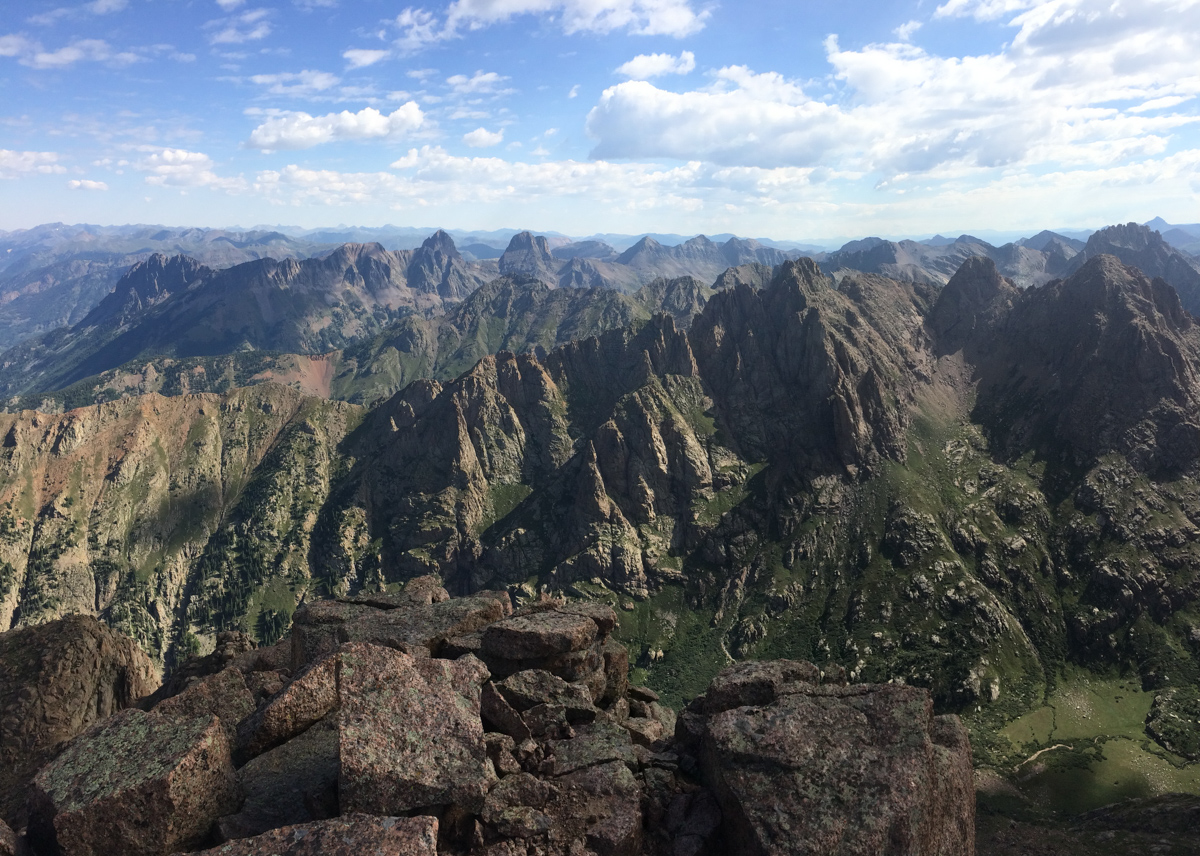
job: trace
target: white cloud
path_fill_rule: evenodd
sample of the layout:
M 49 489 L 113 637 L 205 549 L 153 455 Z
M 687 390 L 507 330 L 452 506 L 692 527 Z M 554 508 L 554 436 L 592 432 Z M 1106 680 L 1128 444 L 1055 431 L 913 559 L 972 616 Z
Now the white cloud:
M 579 84 L 574 84 L 568 93 L 568 98 L 572 99 L 576 98 L 579 94 L 581 88 Z
M 231 17 L 210 21 L 205 25 L 205 29 L 216 30 L 208 37 L 211 44 L 241 44 L 246 42 L 260 40 L 268 36 L 272 30 L 271 24 L 267 19 L 270 14 L 268 9 L 256 9 L 247 11 Z
M 358 49 L 350 49 L 343 52 L 342 56 L 347 62 L 349 68 L 353 69 L 365 67 L 372 65 L 385 59 L 390 56 L 390 51 L 386 50 Z
M 334 141 L 361 140 L 396 140 L 409 136 L 424 126 L 426 119 L 416 102 L 410 101 L 386 116 L 373 108 L 365 108 L 357 113 L 345 111 L 315 117 L 303 112 L 283 112 L 273 116 L 252 131 L 248 143 L 250 147 L 266 151 L 307 148 Z
M 19 34 L 0 35 L 0 57 L 17 57 L 41 49 L 36 43 Z
M 503 130 L 496 132 L 491 132 L 482 127 L 463 135 L 462 139 L 469 147 L 478 148 L 493 146 L 499 144 L 503 139 Z
M 982 21 L 990 21 L 1016 12 L 1025 10 L 1038 5 L 1041 0 L 947 0 L 949 1 L 937 7 L 935 11 L 935 17 L 964 17 L 969 16 Z
M 0 149 L 0 178 L 12 178 L 18 175 L 35 173 L 46 174 L 60 174 L 66 171 L 58 162 L 58 154 L 53 152 L 19 151 Z
M 923 22 L 916 20 L 911 20 L 895 28 L 894 34 L 900 41 L 905 42 L 910 41 L 914 33 L 918 31 L 922 26 Z
M 568 34 L 583 32 L 603 34 L 619 30 L 638 35 L 663 35 L 681 38 L 702 30 L 711 13 L 707 10 L 696 10 L 690 0 L 455 0 L 449 6 L 443 19 L 423 8 L 407 7 L 394 21 L 401 34 L 395 45 L 405 52 L 413 52 L 440 41 L 459 37 L 463 32 L 476 30 L 524 15 L 534 15 L 552 22 Z
M 50 26 L 63 19 L 79 19 L 91 15 L 104 15 L 123 11 L 128 5 L 128 0 L 95 0 L 77 7 L 59 7 L 46 12 L 31 16 L 27 20 L 32 24 L 44 26 Z
M 682 51 L 679 57 L 664 53 L 639 55 L 618 67 L 615 72 L 628 78 L 645 80 L 650 78 L 669 74 L 684 75 L 695 69 L 695 57 L 691 51 Z
M 246 0 L 216 0 L 218 6 L 225 12 L 229 12 L 243 4 Z
M 83 61 L 103 62 L 115 66 L 123 66 L 140 61 L 144 58 L 132 52 L 114 50 L 106 41 L 98 39 L 77 39 L 66 46 L 53 50 L 45 50 L 41 43 L 19 34 L 0 35 L 0 57 L 15 57 L 23 65 L 37 69 L 61 69 Z
M 137 149 L 145 155 L 132 165 L 138 170 L 149 173 L 145 179 L 145 183 L 156 186 L 185 189 L 205 187 L 228 192 L 238 192 L 246 188 L 246 182 L 241 176 L 225 177 L 215 174 L 213 160 L 206 154 L 182 149 L 150 147 L 146 146 Z
M 1017 33 L 995 54 L 943 58 L 906 43 L 872 44 L 857 50 L 843 50 L 834 36 L 826 41 L 827 60 L 842 92 L 832 104 L 776 73 L 757 74 L 742 66 L 719 69 L 707 86 L 677 94 L 641 80 L 608 87 L 588 116 L 587 130 L 597 141 L 593 157 L 703 159 L 726 165 L 823 167 L 893 177 L 916 173 L 942 177 L 955 171 L 1112 164 L 1162 154 L 1179 128 L 1200 123 L 1195 111 L 1170 111 L 1200 93 L 1195 57 L 1200 54 L 1200 3 L 1190 0 L 1050 0 L 1010 20 Z M 969 2 L 945 13 L 992 15 L 997 7 Z
M 74 190 L 99 191 L 106 191 L 110 188 L 105 182 L 85 179 L 72 179 L 67 182 L 67 188 Z
M 310 96 L 330 90 L 340 82 L 340 77 L 329 73 L 311 70 L 303 70 L 296 73 L 284 73 L 252 75 L 249 79 L 255 84 L 266 87 L 270 94 L 301 97 Z
M 473 76 L 469 77 L 460 74 L 449 77 L 446 81 L 454 93 L 460 95 L 483 94 L 509 94 L 514 90 L 508 89 L 497 89 L 498 86 L 509 78 L 494 72 L 487 72 L 477 71 Z

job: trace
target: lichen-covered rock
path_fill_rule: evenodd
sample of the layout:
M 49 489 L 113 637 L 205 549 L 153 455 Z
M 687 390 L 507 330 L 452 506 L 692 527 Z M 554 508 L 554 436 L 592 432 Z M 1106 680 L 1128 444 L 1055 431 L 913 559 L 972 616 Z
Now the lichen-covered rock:
M 301 669 L 290 683 L 238 727 L 237 732 L 237 749 L 240 757 L 250 758 L 295 736 L 326 716 L 338 703 L 335 668 L 336 662 L 335 655 L 331 654 L 320 658 Z
M 340 602 L 362 604 L 383 609 L 390 609 L 415 604 L 425 605 L 447 601 L 451 598 L 438 577 L 431 575 L 427 575 L 409 579 L 401 591 L 394 593 L 376 593 L 364 592 L 351 597 L 339 598 Z
M 378 817 L 359 814 L 353 814 L 317 822 L 283 827 L 254 837 L 231 842 L 200 852 L 195 856 L 376 856 L 437 856 L 438 820 L 432 817 Z
M 597 639 L 598 626 L 590 617 L 557 611 L 547 611 L 529 615 L 514 616 L 491 624 L 483 631 L 482 651 L 486 655 L 512 660 L 530 660 L 583 651 Z
M 132 709 L 122 712 L 81 736 L 34 778 L 29 799 L 29 837 L 36 848 L 69 856 L 107 856 L 118 853 L 130 856 L 156 856 L 203 842 L 217 818 L 236 808 L 238 796 L 228 740 L 219 720 L 212 715 L 180 720 Z
M 497 689 L 517 711 L 524 712 L 539 705 L 559 705 L 564 708 L 568 719 L 572 722 L 585 722 L 595 719 L 597 712 L 588 689 L 577 684 L 571 684 L 544 670 L 524 670 L 508 677 L 496 684 Z
M 629 733 L 622 727 L 606 720 L 598 720 L 580 728 L 578 734 L 572 739 L 549 741 L 548 749 L 553 758 L 553 774 L 559 776 L 616 760 L 635 770 L 637 765 Z
M 730 853 L 752 856 L 781 856 L 794 853 L 861 855 L 962 856 L 973 853 L 974 802 L 969 743 L 958 717 L 934 718 L 928 691 L 900 685 L 819 686 L 801 682 L 767 704 L 731 708 L 711 715 L 706 722 L 701 762 L 705 780 L 714 789 L 725 818 L 724 836 Z
M 160 680 L 154 665 L 132 640 L 85 616 L 72 616 L 40 625 L 0 633 L 0 818 L 14 822 L 25 798 L 27 783 L 42 765 L 51 760 L 69 741 L 96 722 L 127 707 L 156 688 Z
M 231 739 L 236 733 L 239 722 L 255 711 L 255 700 L 241 672 L 235 668 L 227 668 L 217 673 L 194 681 L 178 694 L 165 700 L 154 707 L 153 711 L 159 715 L 179 719 L 188 719 L 204 715 L 216 715 Z
M 458 805 L 477 812 L 495 776 L 487 756 L 480 716 L 480 686 L 488 675 L 480 662 L 470 657 L 455 661 L 415 660 L 401 652 L 379 646 L 356 643 L 345 646 L 336 658 L 339 699 L 339 800 L 342 811 L 397 815 L 419 808 Z
M 415 657 L 435 655 L 445 639 L 477 631 L 511 612 L 511 601 L 502 593 L 482 593 L 475 596 L 428 603 L 398 600 L 394 606 L 383 608 L 357 603 L 320 601 L 307 605 L 295 613 L 293 631 L 293 667 L 298 668 L 348 642 L 363 642 L 394 648 Z
M 773 660 L 769 661 L 746 661 L 733 664 L 722 671 L 711 683 L 702 698 L 696 700 L 695 705 L 705 713 L 713 714 L 736 707 L 751 705 L 768 705 L 785 693 L 797 691 L 804 685 L 820 683 L 820 671 L 810 663 L 790 660 Z

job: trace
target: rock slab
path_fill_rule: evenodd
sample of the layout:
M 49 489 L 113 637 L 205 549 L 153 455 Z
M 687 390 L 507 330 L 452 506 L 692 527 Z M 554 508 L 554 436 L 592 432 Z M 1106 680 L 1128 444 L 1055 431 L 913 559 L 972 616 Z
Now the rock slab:
M 74 856 L 155 856 L 202 843 L 218 817 L 236 808 L 239 799 L 227 733 L 215 715 L 178 720 L 130 708 L 85 733 L 35 776 L 29 798 L 31 844 L 39 851 Z
M 438 820 L 432 817 L 415 817 L 407 818 L 348 815 L 313 823 L 283 827 L 254 837 L 231 842 L 200 852 L 195 856 L 437 856 Z

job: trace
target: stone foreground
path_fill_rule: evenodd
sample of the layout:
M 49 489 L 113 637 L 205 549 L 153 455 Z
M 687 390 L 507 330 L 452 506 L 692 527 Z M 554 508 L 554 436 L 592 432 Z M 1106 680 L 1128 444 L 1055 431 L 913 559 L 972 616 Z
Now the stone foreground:
M 811 664 L 788 661 L 732 664 L 677 717 L 650 689 L 628 685 L 628 653 L 611 635 L 617 618 L 610 607 L 545 600 L 514 610 L 505 592 L 451 599 L 433 578 L 419 578 L 400 592 L 313 603 L 296 612 L 292 636 L 273 648 L 254 649 L 226 635 L 219 655 L 189 662 L 169 684 L 141 705 L 93 725 L 21 787 L 29 819 L 24 838 L 35 854 L 160 856 L 201 851 L 210 856 L 329 853 L 443 854 L 449 856 L 774 856 L 781 853 L 957 856 L 974 853 L 974 797 L 967 735 L 956 717 L 933 717 L 927 692 L 902 686 L 829 685 Z

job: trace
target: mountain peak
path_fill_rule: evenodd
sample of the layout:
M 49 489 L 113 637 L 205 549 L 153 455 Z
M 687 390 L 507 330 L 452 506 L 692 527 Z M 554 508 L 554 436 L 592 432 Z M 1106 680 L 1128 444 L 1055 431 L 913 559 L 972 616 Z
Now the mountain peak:
M 173 294 L 183 291 L 199 280 L 211 275 L 213 271 L 190 257 L 181 254 L 168 257 L 161 253 L 155 253 L 145 260 L 137 263 L 119 280 L 113 291 L 84 318 L 79 327 L 87 327 L 106 322 L 121 322 L 139 312 L 165 300 Z
M 439 229 L 422 243 L 421 249 L 429 251 L 438 251 L 450 256 L 456 257 L 460 255 L 453 239 L 446 231 Z

